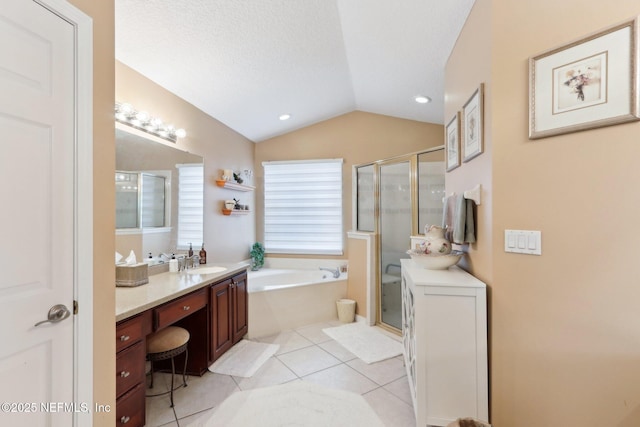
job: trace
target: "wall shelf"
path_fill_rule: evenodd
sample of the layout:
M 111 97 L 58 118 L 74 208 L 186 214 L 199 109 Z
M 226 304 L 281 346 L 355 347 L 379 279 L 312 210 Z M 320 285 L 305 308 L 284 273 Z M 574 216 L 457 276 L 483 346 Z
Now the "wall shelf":
M 248 210 L 242 210 L 232 209 L 234 210 L 224 209 L 223 207 L 222 212 L 223 214 L 228 216 L 229 215 L 245 215 L 250 213 L 252 211 Z
M 216 184 L 220 187 L 232 190 L 236 190 L 246 192 L 252 191 L 256 188 L 253 186 L 243 184 L 239 184 L 234 182 L 222 180 L 216 180 Z

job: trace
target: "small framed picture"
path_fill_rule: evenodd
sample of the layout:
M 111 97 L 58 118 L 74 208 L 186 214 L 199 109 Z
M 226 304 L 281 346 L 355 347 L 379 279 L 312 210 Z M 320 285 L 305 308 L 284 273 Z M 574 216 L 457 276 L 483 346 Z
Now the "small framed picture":
M 460 166 L 460 149 L 459 151 L 460 143 L 460 114 L 458 111 L 455 115 L 445 127 L 446 155 L 446 171 L 448 172 Z
M 480 84 L 479 86 L 466 103 L 464 104 L 462 114 L 462 125 L 463 123 L 462 139 L 463 161 L 467 162 L 483 152 L 483 122 L 484 118 L 483 109 L 483 98 L 484 84 Z
M 534 56 L 529 59 L 529 138 L 534 139 L 612 125 L 640 119 L 638 93 L 638 45 L 640 41 L 638 21 L 638 17 L 635 18 Z

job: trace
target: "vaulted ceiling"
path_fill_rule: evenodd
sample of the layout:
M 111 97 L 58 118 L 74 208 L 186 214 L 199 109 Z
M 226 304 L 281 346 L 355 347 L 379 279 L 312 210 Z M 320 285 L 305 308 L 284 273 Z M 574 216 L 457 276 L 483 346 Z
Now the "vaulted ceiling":
M 444 93 L 444 65 L 475 0 L 116 0 L 116 58 L 120 61 L 182 98 L 251 140 L 257 142 L 355 110 L 432 123 L 443 123 Z M 424 105 L 414 102 L 415 95 L 427 95 L 433 101 Z M 278 120 L 284 113 L 292 115 L 289 120 Z

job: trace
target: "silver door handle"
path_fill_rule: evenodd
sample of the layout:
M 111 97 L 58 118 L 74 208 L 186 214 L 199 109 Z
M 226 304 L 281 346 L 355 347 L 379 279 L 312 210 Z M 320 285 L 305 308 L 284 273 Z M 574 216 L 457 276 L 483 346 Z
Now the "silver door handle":
M 38 322 L 34 325 L 36 327 L 42 324 L 47 323 L 57 323 L 69 317 L 70 316 L 70 312 L 65 305 L 61 304 L 57 304 L 52 307 L 49 311 L 47 320 L 45 320 Z

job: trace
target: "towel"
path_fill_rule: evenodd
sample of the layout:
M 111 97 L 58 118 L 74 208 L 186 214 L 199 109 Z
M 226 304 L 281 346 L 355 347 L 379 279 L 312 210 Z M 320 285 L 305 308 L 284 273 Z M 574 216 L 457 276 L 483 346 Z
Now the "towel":
M 444 198 L 443 205 L 443 213 L 442 226 L 445 230 L 445 238 L 451 242 L 453 239 L 452 233 L 453 229 L 453 224 L 455 209 L 456 195 L 454 194 Z
M 464 241 L 468 243 L 472 243 L 476 242 L 475 231 L 474 205 L 473 200 L 466 199 L 466 214 L 465 233 L 465 237 Z
M 474 220 L 473 201 L 465 199 L 462 194 L 458 195 L 455 194 L 445 198 L 443 214 L 443 225 L 447 230 L 445 237 L 453 243 L 459 244 L 472 243 L 476 242 Z

